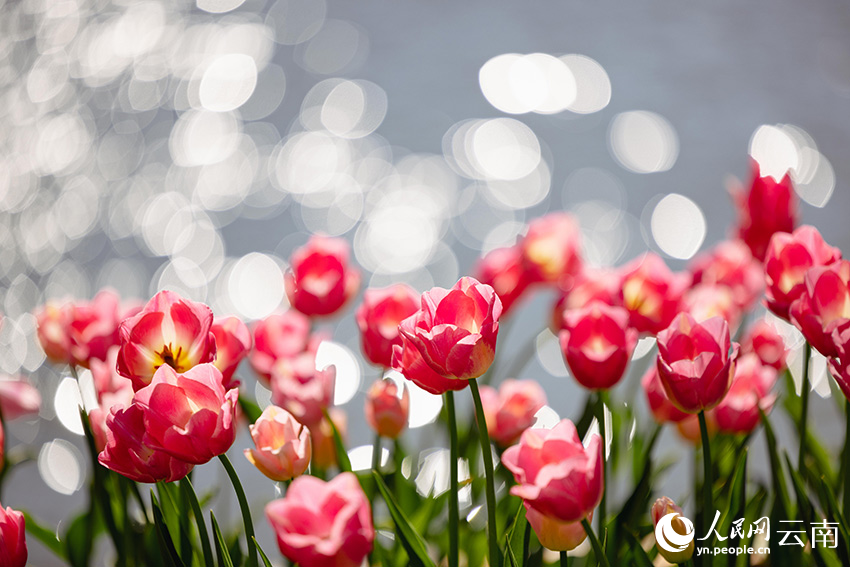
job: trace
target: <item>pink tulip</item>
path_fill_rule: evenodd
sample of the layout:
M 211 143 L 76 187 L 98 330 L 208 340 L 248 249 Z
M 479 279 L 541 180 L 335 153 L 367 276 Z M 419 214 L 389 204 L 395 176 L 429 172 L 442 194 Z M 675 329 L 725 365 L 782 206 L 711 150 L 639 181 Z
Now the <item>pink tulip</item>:
M 726 286 L 710 284 L 698 284 L 687 290 L 682 301 L 682 310 L 689 313 L 696 321 L 702 321 L 714 317 L 720 317 L 727 321 L 733 329 L 737 328 L 742 316 L 740 309 L 735 302 L 731 288 Z
M 565 312 L 584 307 L 594 301 L 599 301 L 611 306 L 623 306 L 623 296 L 618 276 L 615 270 L 611 269 L 592 268 L 585 266 L 577 276 L 571 288 L 564 293 L 558 300 L 553 310 L 551 328 L 556 335 L 563 327 L 563 316 Z
M 114 408 L 106 419 L 106 443 L 98 458 L 103 466 L 136 482 L 153 483 L 161 481 L 170 482 L 184 478 L 195 465 L 175 458 L 161 450 L 149 445 L 146 433 L 145 412 L 140 406 L 133 404 L 124 409 Z
M 804 278 L 807 271 L 812 267 L 829 265 L 841 259 L 841 251 L 827 244 L 815 227 L 803 225 L 791 234 L 785 233 L 777 233 L 771 238 L 764 261 L 766 284 L 765 296 L 768 308 L 779 317 L 789 320 L 789 310 L 791 303 L 799 297 L 805 289 Z
M 215 359 L 216 347 L 215 338 L 211 331 L 213 315 L 209 307 L 204 304 L 184 299 L 174 292 L 162 291 L 153 297 L 138 314 L 123 321 L 119 328 L 121 349 L 118 356 L 117 367 L 120 374 L 132 380 L 134 389 L 138 391 L 148 385 L 157 369 L 168 365 L 178 373 L 182 373 L 199 364 L 210 362 Z
M 331 424 L 324 416 L 317 425 L 310 427 L 310 431 L 312 443 L 312 462 L 313 466 L 319 469 L 326 469 L 337 464 L 337 457 L 335 444 Z M 347 436 L 347 416 L 344 411 L 338 408 L 330 408 L 327 412 L 344 443 Z
M 753 431 L 760 421 L 759 409 L 767 415 L 772 408 L 776 398 L 771 392 L 777 380 L 777 371 L 772 367 L 762 365 L 758 358 L 755 354 L 751 353 L 740 357 L 737 363 L 732 385 L 723 400 L 712 410 L 718 428 L 721 432 L 747 434 Z
M 171 366 L 164 365 L 155 373 L 149 385 L 136 392 L 134 404 L 142 409 L 146 431 L 145 443 L 160 449 L 178 459 L 195 464 L 202 464 L 227 451 L 236 439 L 234 426 L 238 393 L 236 389 L 226 390 L 223 385 L 221 372 L 212 364 L 200 364 L 179 375 Z
M 394 346 L 393 353 L 392 367 L 402 373 L 404 377 L 431 394 L 440 395 L 448 391 L 457 391 L 467 387 L 468 381 L 445 378 L 432 370 L 425 361 L 421 353 L 413 343 L 401 334 L 402 344 Z
M 243 450 L 246 458 L 261 472 L 269 478 L 276 481 L 288 481 L 303 474 L 309 465 L 312 453 L 310 432 L 307 428 L 296 421 L 292 415 L 280 408 L 270 404 L 262 413 L 256 422 L 248 428 L 256 448 Z
M 555 551 L 569 551 L 575 549 L 586 539 L 587 535 L 581 522 L 563 522 L 555 518 L 542 514 L 525 502 L 526 519 L 534 531 L 543 547 Z M 587 518 L 589 523 L 592 519 L 592 511 Z
M 4 509 L 0 505 L 0 564 L 4 567 L 26 567 L 28 555 L 25 532 L 25 520 L 23 514 L 8 507 Z
M 505 379 L 497 390 L 487 385 L 480 386 L 480 393 L 488 431 L 490 437 L 494 442 L 503 447 L 510 446 L 518 440 L 524 431 L 533 425 L 536 420 L 535 415 L 547 402 L 545 393 L 542 387 L 534 380 L 525 380 Z
M 658 352 L 657 364 L 660 380 L 671 402 L 678 408 L 687 413 L 696 413 L 713 408 L 720 402 L 730 387 L 739 345 L 731 342 L 728 323 L 724 320 L 716 317 L 699 323 L 687 313 L 680 313 L 668 328 L 657 335 Z
M 796 222 L 798 202 L 790 177 L 787 173 L 778 183 L 772 176 L 761 176 L 758 164 L 753 160 L 751 161 L 753 181 L 749 190 L 746 194 L 742 188 L 734 189 L 732 195 L 739 214 L 737 236 L 747 244 L 756 259 L 763 260 L 772 235 L 779 232 L 790 232 L 794 229 Z
M 492 250 L 482 257 L 475 266 L 474 277 L 481 283 L 492 286 L 502 302 L 503 313 L 507 313 L 515 303 L 523 297 L 533 281 L 529 272 L 524 267 L 522 250 L 519 245 Z
M 436 287 L 422 294 L 420 310 L 400 323 L 399 332 L 407 340 L 410 347 L 417 350 L 426 364 L 437 374 L 447 379 L 466 380 L 477 378 L 486 372 L 493 361 L 502 308 L 501 302 L 491 286 L 482 284 L 470 277 L 463 277 L 449 290 Z
M 26 415 L 38 414 L 41 403 L 41 397 L 39 391 L 20 376 L 13 377 L 0 377 L 0 413 L 5 421 L 13 420 Z
M 772 367 L 779 371 L 785 370 L 787 349 L 783 338 L 773 326 L 764 319 L 760 319 L 750 327 L 742 342 L 741 353 L 753 352 L 758 356 L 762 364 Z
M 553 212 L 532 221 L 520 245 L 528 276 L 531 281 L 542 281 L 554 283 L 571 280 L 581 269 L 582 262 L 580 254 L 581 240 L 578 222 L 571 214 L 562 212 Z
M 587 518 L 600 502 L 604 488 L 601 437 L 593 435 L 587 448 L 583 446 L 574 425 L 570 420 L 564 419 L 552 429 L 527 429 L 522 435 L 519 443 L 507 449 L 502 456 L 502 462 L 514 475 L 517 485 L 511 488 L 511 494 L 522 498 L 528 506 L 546 516 L 565 522 L 575 522 Z
M 651 366 L 641 380 L 641 384 L 647 399 L 648 404 L 655 420 L 660 424 L 681 422 L 692 415 L 684 412 L 671 403 L 660 380 L 658 373 L 657 366 Z
M 400 322 L 418 311 L 420 296 L 416 291 L 406 284 L 397 284 L 386 288 L 376 289 L 366 289 L 363 300 L 356 312 L 355 318 L 360 332 L 362 348 L 367 359 L 373 364 L 386 368 L 391 367 L 393 346 L 401 344 L 398 328 Z
M 253 329 L 254 339 L 254 347 L 249 357 L 249 362 L 254 370 L 264 382 L 268 385 L 271 376 L 272 368 L 279 359 L 290 358 L 309 350 L 312 342 L 311 337 L 311 327 L 309 318 L 296 310 L 289 310 L 284 312 L 272 314 L 265 319 L 256 322 Z
M 214 364 L 221 372 L 224 380 L 225 388 L 229 389 L 238 386 L 238 382 L 233 379 L 236 370 L 241 361 L 246 357 L 251 349 L 252 343 L 251 335 L 247 327 L 239 318 L 233 316 L 214 320 L 211 330 L 215 338 L 216 352 Z
M 707 284 L 729 287 L 734 303 L 741 310 L 749 310 L 760 296 L 764 288 L 763 268 L 758 260 L 754 259 L 747 245 L 739 240 L 728 240 L 720 243 L 708 252 L 699 256 L 692 261 L 689 267 L 692 275 L 694 284 Z
M 349 245 L 344 239 L 319 236 L 313 236 L 306 245 L 294 251 L 290 259 L 291 269 L 285 274 L 285 288 L 291 304 L 294 308 L 308 316 L 320 316 L 333 314 L 343 307 L 360 287 L 360 272 L 349 264 Z
M 799 329 L 810 344 L 826 357 L 838 356 L 838 348 L 831 337 L 834 332 L 850 325 L 850 261 L 840 260 L 828 266 L 816 266 L 809 269 L 804 278 L 804 288 L 801 294 L 791 305 L 789 312 L 791 322 Z
M 272 402 L 291 413 L 299 422 L 312 428 L 322 420 L 324 410 L 333 404 L 336 369 L 332 365 L 317 371 L 315 353 L 306 352 L 294 357 L 280 359 L 273 368 L 271 382 Z
M 659 256 L 653 253 L 647 253 L 622 267 L 620 284 L 623 291 L 624 305 L 630 315 L 630 325 L 642 333 L 655 334 L 667 327 L 679 311 L 682 297 L 689 284 L 689 275 L 682 273 L 673 273 Z
M 372 522 L 369 502 L 354 473 L 343 473 L 326 482 L 311 476 L 302 476 L 294 480 L 287 491 L 285 497 L 271 502 L 265 507 L 266 515 L 276 535 L 281 552 L 290 560 L 300 565 L 312 567 L 359 567 L 372 549 L 375 533 Z
M 398 393 L 398 386 L 391 380 L 376 380 L 368 391 L 364 409 L 366 421 L 374 431 L 384 438 L 397 439 L 407 425 L 410 406 L 410 396 L 406 387 L 402 385 L 401 397 Z

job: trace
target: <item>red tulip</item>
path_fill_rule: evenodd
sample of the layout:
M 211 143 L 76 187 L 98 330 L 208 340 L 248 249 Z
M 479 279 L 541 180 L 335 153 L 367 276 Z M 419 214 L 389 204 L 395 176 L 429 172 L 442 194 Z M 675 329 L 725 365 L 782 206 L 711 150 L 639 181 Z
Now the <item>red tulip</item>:
M 169 366 L 178 373 L 182 373 L 199 364 L 210 362 L 215 359 L 216 347 L 215 338 L 211 331 L 213 315 L 209 307 L 204 304 L 184 299 L 174 292 L 162 291 L 153 297 L 139 313 L 123 321 L 120 326 L 121 349 L 118 356 L 117 367 L 119 373 L 132 380 L 134 389 L 138 391 L 150 383 L 155 372 L 162 366 Z
M 660 380 L 669 399 L 677 408 L 687 413 L 695 413 L 715 407 L 729 390 L 739 348 L 738 343 L 732 343 L 727 322 L 719 317 L 709 319 L 700 323 L 687 313 L 680 313 L 668 328 L 658 334 L 657 341 L 659 351 L 657 363 Z
M 507 313 L 516 302 L 523 297 L 529 286 L 533 281 L 523 263 L 523 253 L 520 246 L 507 247 L 495 249 L 489 252 L 480 259 L 476 265 L 473 276 L 480 282 L 492 286 L 502 302 L 503 313 Z
M 712 410 L 716 424 L 721 432 L 746 434 L 752 432 L 760 421 L 759 409 L 766 414 L 771 410 L 776 398 L 771 392 L 777 380 L 777 371 L 772 367 L 762 365 L 758 358 L 754 353 L 741 356 L 737 362 L 735 373 L 730 389 L 722 401 Z
M 841 259 L 841 251 L 826 244 L 816 228 L 804 225 L 800 227 L 791 234 L 785 233 L 778 233 L 771 239 L 764 262 L 765 268 L 766 286 L 765 295 L 768 308 L 779 317 L 789 320 L 789 310 L 791 303 L 799 297 L 805 289 L 804 278 L 807 271 L 812 267 L 829 265 Z
M 742 315 L 739 306 L 735 303 L 732 290 L 727 286 L 711 284 L 698 284 L 687 290 L 682 301 L 682 310 L 689 313 L 699 322 L 714 317 L 720 317 L 727 321 L 733 329 L 737 328 Z
M 655 334 L 668 326 L 680 309 L 680 303 L 683 295 L 688 286 L 690 277 L 685 273 L 672 273 L 662 259 L 654 253 L 648 253 L 624 266 L 621 270 L 620 285 L 623 291 L 624 305 L 630 314 L 630 325 L 642 333 Z
M 523 432 L 534 424 L 536 420 L 535 415 L 547 402 L 545 392 L 541 386 L 534 380 L 525 380 L 505 379 L 497 390 L 489 386 L 484 385 L 480 386 L 480 392 L 485 419 L 489 435 L 494 442 L 503 447 L 510 446 L 518 440 Z
M 741 349 L 742 353 L 754 352 L 758 357 L 763 365 L 770 366 L 781 372 L 786 366 L 786 346 L 783 338 L 773 326 L 764 319 L 760 319 L 750 327 L 742 342 Z
M 758 164 L 752 160 L 753 178 L 751 188 L 746 194 L 742 189 L 733 190 L 733 198 L 739 213 L 737 236 L 746 243 L 755 258 L 763 260 L 773 233 L 793 231 L 796 224 L 797 208 L 797 200 L 790 177 L 787 173 L 778 183 L 773 177 L 760 175 Z
M 649 368 L 641 381 L 641 384 L 647 399 L 649 407 L 656 421 L 661 424 L 668 423 L 679 423 L 692 415 L 684 412 L 683 412 L 670 402 L 659 377 L 657 367 L 654 366 Z
M 145 412 L 140 406 L 133 404 L 124 409 L 114 408 L 106 418 L 106 445 L 97 458 L 103 466 L 136 482 L 151 483 L 162 481 L 170 482 L 184 478 L 193 469 L 193 464 L 174 458 L 165 452 L 150 445 L 146 436 Z
M 507 449 L 502 456 L 502 462 L 514 475 L 517 485 L 511 488 L 511 494 L 522 498 L 528 506 L 544 515 L 565 522 L 575 522 L 587 518 L 600 502 L 604 488 L 601 437 L 593 435 L 587 448 L 583 446 L 574 425 L 570 420 L 564 419 L 552 429 L 528 429 L 522 435 L 519 443 Z
M 808 342 L 822 354 L 827 357 L 838 356 L 838 349 L 832 338 L 832 333 L 850 325 L 850 262 L 843 259 L 828 266 L 816 266 L 809 269 L 804 278 L 804 289 L 798 298 L 792 303 L 789 311 L 791 322 L 801 331 Z
M 619 382 L 624 374 L 638 339 L 637 331 L 629 327 L 629 314 L 624 308 L 609 306 L 601 302 L 593 302 L 585 307 L 565 313 L 563 328 L 559 335 L 561 348 L 571 373 L 582 386 L 592 390 L 609 389 Z
M 402 344 L 398 329 L 399 323 L 416 312 L 419 306 L 419 294 L 407 284 L 397 284 L 389 287 L 378 289 L 367 289 L 364 294 L 363 302 L 356 311 L 355 317 L 360 332 L 362 348 L 367 359 L 373 364 L 386 368 L 391 367 L 393 346 Z
M 580 522 L 563 522 L 555 518 L 544 515 L 524 502 L 526 513 L 526 519 L 534 531 L 543 547 L 555 551 L 570 551 L 579 546 L 586 539 L 587 534 Z M 592 511 L 588 518 L 588 522 L 592 521 Z
M 556 335 L 563 327 L 563 316 L 565 312 L 583 307 L 595 300 L 613 306 L 623 306 L 623 296 L 616 270 L 610 269 L 592 268 L 585 266 L 577 276 L 575 281 L 571 288 L 560 297 L 553 308 L 551 328 Z
M 28 553 L 25 536 L 25 520 L 23 514 L 8 507 L 4 509 L 0 505 L 0 564 L 4 567 L 25 567 L 27 563 Z
M 238 393 L 237 389 L 225 390 L 220 372 L 213 364 L 201 364 L 179 375 L 171 366 L 163 365 L 157 371 L 149 385 L 136 392 L 134 404 L 142 409 L 146 431 L 145 443 L 164 451 L 177 459 L 196 464 L 202 464 L 227 451 L 236 439 L 234 425 Z
M 309 430 L 295 420 L 293 416 L 284 410 L 273 405 L 267 406 L 255 423 L 249 427 L 255 448 L 243 450 L 246 458 L 267 477 L 276 481 L 288 481 L 303 474 L 309 465 L 312 453 L 311 438 Z
M 230 316 L 222 319 L 216 319 L 211 327 L 211 331 L 215 338 L 216 353 L 214 361 L 214 365 L 219 369 L 223 376 L 225 388 L 229 389 L 238 386 L 238 382 L 233 379 L 236 370 L 241 361 L 246 357 L 251 349 L 252 343 L 251 335 L 247 327 L 239 318 Z
M 425 361 L 421 353 L 413 343 L 402 334 L 402 344 L 394 346 L 393 353 L 392 367 L 402 373 L 404 377 L 431 394 L 440 395 L 448 391 L 454 391 L 461 390 L 468 385 L 468 381 L 445 378 L 432 370 Z
M 837 346 L 838 356 L 829 359 L 829 366 L 830 372 L 836 381 L 846 398 L 850 401 L 850 328 L 844 328 L 833 332 L 833 340 Z
M 420 310 L 400 323 L 399 332 L 409 342 L 402 349 L 410 347 L 417 350 L 426 364 L 437 374 L 447 379 L 466 380 L 477 378 L 486 372 L 493 361 L 502 307 L 501 302 L 492 287 L 482 284 L 470 277 L 463 277 L 449 290 L 436 287 L 422 294 Z
M 398 386 L 391 380 L 377 380 L 369 389 L 364 409 L 367 422 L 373 430 L 381 436 L 392 439 L 397 439 L 407 425 L 410 406 L 410 396 L 406 387 L 402 386 L 402 394 L 398 397 Z
M 281 552 L 290 560 L 300 565 L 312 567 L 359 567 L 372 549 L 375 533 L 372 522 L 369 501 L 354 474 L 346 471 L 327 482 L 311 476 L 302 476 L 294 480 L 283 498 L 272 501 L 265 507 L 266 515 L 276 535 Z
M 337 454 L 331 424 L 328 419 L 323 417 L 318 424 L 309 428 L 312 442 L 312 461 L 313 467 L 320 469 L 324 469 L 337 464 Z M 327 412 L 344 443 L 347 436 L 347 416 L 344 411 L 338 408 L 330 408 Z
M 315 352 L 306 352 L 290 358 L 281 358 L 273 367 L 271 380 L 272 402 L 290 413 L 301 423 L 312 428 L 322 420 L 324 410 L 333 404 L 336 369 L 332 365 L 317 371 Z
M 760 296 L 764 288 L 763 268 L 758 261 L 754 259 L 748 247 L 740 240 L 728 240 L 720 243 L 707 253 L 701 255 L 694 259 L 690 266 L 694 284 L 708 284 L 728 287 L 731 291 L 733 301 L 738 308 L 743 311 L 749 310 Z
M 285 288 L 291 304 L 294 308 L 308 316 L 321 316 L 336 313 L 356 293 L 360 285 L 360 272 L 349 264 L 349 245 L 344 239 L 319 236 L 313 236 L 306 245 L 294 251 L 290 259 L 291 269 L 285 274 Z
M 570 213 L 554 212 L 534 220 L 530 223 L 526 234 L 519 245 L 521 248 L 525 266 L 531 281 L 540 281 L 556 283 L 571 280 L 581 269 L 582 262 L 580 254 L 581 246 L 581 239 L 578 222 Z
M 279 359 L 292 357 L 311 349 L 311 327 L 309 318 L 295 310 L 289 310 L 284 312 L 272 314 L 265 319 L 256 322 L 253 329 L 254 339 L 254 348 L 249 357 L 249 362 L 254 370 L 264 382 L 268 385 L 271 376 L 272 368 Z
M 26 415 L 37 414 L 39 411 L 41 403 L 41 397 L 39 391 L 20 376 L 14 377 L 0 377 L 0 413 L 5 421 L 13 420 Z

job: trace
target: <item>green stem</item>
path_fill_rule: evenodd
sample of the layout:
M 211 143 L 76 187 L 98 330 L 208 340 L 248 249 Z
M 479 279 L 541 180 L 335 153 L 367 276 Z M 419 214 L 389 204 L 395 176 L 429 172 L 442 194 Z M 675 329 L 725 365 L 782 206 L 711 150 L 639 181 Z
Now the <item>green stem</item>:
M 798 471 L 802 472 L 805 462 L 805 449 L 807 433 L 807 429 L 809 397 L 809 363 L 811 356 L 811 345 L 806 341 L 803 354 L 802 375 L 801 404 L 801 414 L 799 428 L 800 442 L 798 460 Z
M 605 420 L 605 407 L 607 395 L 607 390 L 599 390 L 597 393 L 597 417 L 601 439 L 603 468 L 602 466 L 603 480 L 603 486 L 607 486 L 607 444 Z M 602 533 L 606 524 L 606 495 L 607 491 L 603 490 L 601 500 L 597 512 L 598 530 Z
M 179 482 L 184 497 L 188 500 L 195 518 L 200 538 L 204 560 L 204 565 L 210 566 L 214 564 L 212 550 L 204 518 L 197 495 L 188 476 Z
M 446 391 L 445 397 L 448 419 L 450 442 L 450 481 L 449 514 L 449 552 L 448 563 L 449 567 L 459 567 L 459 518 L 458 477 L 458 435 L 453 391 Z
M 381 442 L 381 435 L 376 433 L 375 438 L 373 443 L 372 458 L 372 469 L 380 474 L 381 458 L 382 453 Z
M 235 490 L 243 518 L 247 543 L 248 567 L 258 567 L 258 558 L 256 548 L 254 541 L 254 530 L 249 507 L 243 487 L 233 466 L 226 454 L 220 454 L 219 458 L 225 469 Z
M 588 537 L 589 538 L 597 560 L 597 564 L 601 565 L 604 567 L 610 567 L 608 560 L 596 535 L 585 517 L 581 522 Z
M 500 567 L 501 555 L 499 551 L 496 517 L 495 480 L 491 446 L 478 385 L 475 379 L 470 379 L 469 383 L 474 401 L 477 425 L 481 447 L 485 473 L 486 487 L 486 498 L 488 519 L 489 547 L 489 564 L 493 567 Z
M 702 528 L 707 530 L 711 523 L 711 511 L 713 510 L 712 497 L 712 463 L 710 447 L 710 443 L 705 415 L 704 411 L 700 411 L 698 415 L 703 449 L 703 457 L 704 473 L 703 477 Z
M 560 554 L 560 559 L 559 563 L 560 567 L 569 567 L 570 561 L 569 562 L 569 557 L 566 551 L 561 551 Z
M 843 512 L 845 519 L 847 518 L 850 513 L 850 401 L 847 401 L 845 411 L 846 431 L 844 453 L 844 474 L 843 497 Z

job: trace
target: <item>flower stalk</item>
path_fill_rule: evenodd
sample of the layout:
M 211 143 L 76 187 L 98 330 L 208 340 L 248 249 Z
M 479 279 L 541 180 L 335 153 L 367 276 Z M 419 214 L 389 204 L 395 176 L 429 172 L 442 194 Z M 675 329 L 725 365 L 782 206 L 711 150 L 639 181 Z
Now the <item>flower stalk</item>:
M 498 543 L 498 534 L 496 516 L 495 479 L 491 446 L 478 385 L 475 379 L 470 379 L 469 383 L 473 398 L 475 407 L 476 418 L 484 465 L 486 486 L 485 490 L 488 516 L 489 554 L 490 566 L 500 567 L 501 556 Z

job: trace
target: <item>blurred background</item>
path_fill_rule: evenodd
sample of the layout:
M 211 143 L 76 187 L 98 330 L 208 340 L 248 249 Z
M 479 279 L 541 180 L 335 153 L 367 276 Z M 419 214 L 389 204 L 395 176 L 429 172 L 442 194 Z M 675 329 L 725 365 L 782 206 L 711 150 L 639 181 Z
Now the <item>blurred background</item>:
M 586 259 L 597 265 L 618 265 L 649 249 L 661 253 L 678 270 L 699 250 L 728 236 L 735 216 L 726 187 L 750 177 L 749 153 L 767 174 L 793 173 L 801 200 L 801 222 L 816 225 L 830 243 L 849 251 L 850 108 L 850 7 L 836 0 L 719 2 L 706 5 L 660 0 L 621 4 L 541 1 L 532 3 L 285 0 L 110 1 L 100 0 L 0 0 L 0 309 L 6 317 L 0 335 L 0 373 L 27 375 L 43 391 L 42 419 L 9 424 L 10 444 L 32 444 L 38 460 L 16 469 L 7 482 L 5 505 L 26 509 L 53 526 L 84 505 L 88 469 L 75 410 L 78 394 L 61 370 L 47 365 L 35 338 L 33 310 L 47 298 L 88 297 L 108 285 L 127 297 L 145 299 L 164 287 L 211 305 L 217 315 L 235 314 L 250 322 L 286 306 L 282 275 L 290 252 L 315 232 L 345 237 L 370 286 L 405 280 L 420 290 L 453 284 L 484 251 L 513 243 L 528 220 L 551 210 L 571 210 L 581 221 Z M 363 363 L 351 311 L 325 325 L 334 335 L 319 357 L 338 366 L 337 402 L 349 412 L 349 444 L 366 468 L 371 437 L 362 418 L 363 393 L 378 372 Z M 543 332 L 553 298 L 539 293 L 518 314 L 506 352 L 537 334 L 537 356 L 522 375 L 540 380 L 548 392 L 552 414 L 575 417 L 582 402 L 550 334 Z M 412 436 L 422 447 L 445 444 L 429 425 L 440 411 L 440 401 L 420 394 L 413 402 Z M 274 490 L 238 453 L 251 440 L 243 433 L 232 453 L 259 515 Z M 819 399 L 814 414 L 828 446 L 838 445 L 834 403 Z M 214 463 L 198 470 L 198 486 L 231 492 Z M 448 482 L 439 466 L 422 481 L 424 490 L 438 490 Z M 32 542 L 31 565 L 55 565 L 49 553 Z M 267 400 L 246 366 L 241 373 L 245 390 Z M 228 524 L 239 521 L 235 501 L 218 501 Z M 688 447 L 665 433 L 665 449 L 673 454 Z M 276 547 L 263 520 L 259 536 L 267 551 Z

